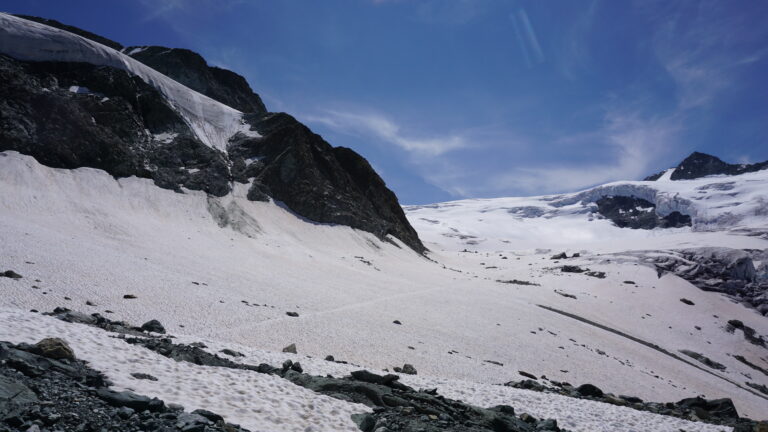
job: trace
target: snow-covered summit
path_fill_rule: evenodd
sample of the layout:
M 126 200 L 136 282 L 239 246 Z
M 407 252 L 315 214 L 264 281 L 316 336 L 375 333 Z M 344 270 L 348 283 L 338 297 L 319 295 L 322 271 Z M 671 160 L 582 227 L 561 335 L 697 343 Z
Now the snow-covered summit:
M 666 233 L 698 231 L 724 231 L 765 237 L 768 232 L 768 169 L 734 176 L 711 176 L 690 180 L 671 180 L 672 169 L 655 181 L 621 181 L 606 184 L 575 193 L 543 196 L 464 200 L 428 205 L 405 207 L 409 218 L 424 239 L 449 250 L 474 249 L 495 250 L 499 249 L 540 247 L 544 244 L 578 247 L 608 239 L 635 239 L 662 236 Z M 639 230 L 618 227 L 616 223 L 601 213 L 600 200 L 607 197 L 633 197 L 648 203 L 646 207 L 662 218 L 676 212 L 691 218 L 691 227 Z

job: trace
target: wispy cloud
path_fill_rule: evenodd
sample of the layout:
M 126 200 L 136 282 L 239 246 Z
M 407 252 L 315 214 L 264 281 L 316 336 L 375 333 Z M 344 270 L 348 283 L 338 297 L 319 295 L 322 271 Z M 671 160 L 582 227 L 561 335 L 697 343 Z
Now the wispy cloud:
M 565 161 L 553 163 L 520 164 L 513 166 L 502 172 L 493 172 L 480 176 L 455 167 L 448 161 L 444 162 L 445 169 L 429 174 L 431 180 L 445 190 L 459 197 L 475 197 L 507 195 L 512 191 L 518 194 L 542 194 L 572 191 L 612 181 L 642 178 L 658 168 L 658 163 L 667 153 L 678 145 L 682 124 L 679 118 L 646 118 L 637 113 L 629 113 L 613 110 L 606 114 L 604 124 L 599 130 L 578 135 L 569 136 L 547 144 L 546 148 L 581 146 L 594 152 L 593 163 L 578 163 Z
M 452 135 L 428 136 L 416 137 L 403 132 L 401 127 L 392 120 L 380 114 L 372 113 L 361 113 L 330 110 L 325 110 L 317 114 L 309 114 L 301 117 L 311 123 L 317 123 L 327 126 L 336 132 L 361 136 L 373 137 L 387 143 L 392 144 L 410 153 L 414 156 L 438 156 L 450 151 L 466 147 L 468 141 L 462 136 L 456 134 Z
M 685 110 L 708 106 L 719 95 L 737 84 L 739 68 L 765 58 L 768 54 L 768 49 L 753 51 L 749 48 L 752 42 L 764 40 L 768 35 L 768 29 L 764 26 L 757 28 L 749 24 L 749 13 L 733 13 L 731 3 L 708 0 L 696 2 L 671 3 L 662 1 L 640 3 L 637 8 L 646 15 L 656 31 L 654 38 L 654 48 L 661 63 L 677 85 L 679 108 Z
M 536 34 L 526 11 L 522 7 L 510 15 L 513 25 L 518 43 L 526 62 L 529 67 L 544 61 L 544 54 Z

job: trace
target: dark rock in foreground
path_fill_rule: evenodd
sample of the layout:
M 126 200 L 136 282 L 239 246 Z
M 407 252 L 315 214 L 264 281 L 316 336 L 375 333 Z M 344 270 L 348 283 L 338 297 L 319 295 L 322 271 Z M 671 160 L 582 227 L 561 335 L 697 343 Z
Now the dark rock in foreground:
M 35 344 L 34 349 L 35 353 L 47 358 L 59 360 L 64 359 L 71 360 L 75 360 L 74 352 L 64 340 L 57 338 L 46 338 Z
M 182 409 L 169 407 L 161 400 L 127 392 L 117 392 L 108 388 L 109 383 L 102 374 L 89 368 L 84 362 L 76 360 L 57 360 L 35 354 L 33 345 L 0 342 L 0 431 L 34 431 L 47 430 L 67 432 L 82 431 L 129 431 L 133 430 L 160 431 L 184 430 L 188 431 L 237 432 L 246 431 L 238 426 L 226 423 L 221 417 L 212 413 L 208 416 L 186 413 Z

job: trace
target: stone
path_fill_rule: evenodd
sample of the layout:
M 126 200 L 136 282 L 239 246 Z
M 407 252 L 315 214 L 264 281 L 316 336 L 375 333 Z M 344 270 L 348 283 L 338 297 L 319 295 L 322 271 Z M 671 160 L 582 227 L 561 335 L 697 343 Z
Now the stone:
M 402 325 L 401 321 L 398 320 L 394 320 L 393 323 L 394 324 L 398 325 Z
M 586 271 L 586 270 L 578 266 L 572 265 L 565 265 L 561 267 L 561 271 L 563 272 L 570 273 L 582 273 Z
M 131 373 L 131 376 L 137 379 L 144 380 L 154 381 L 158 381 L 159 380 L 155 377 L 149 374 L 143 373 Z
M 39 401 L 34 392 L 21 382 L 6 376 L 0 375 L 0 419 L 2 419 L 18 407 L 35 404 Z
M 603 397 L 604 394 L 602 390 L 596 386 L 588 383 L 586 383 L 576 388 L 576 391 L 582 396 L 594 397 L 598 398 Z
M 162 409 L 162 401 L 157 400 L 161 403 L 160 404 L 152 403 L 153 400 L 146 396 L 136 394 L 132 392 L 128 391 L 119 392 L 105 388 L 101 388 L 96 391 L 96 394 L 106 402 L 115 407 L 127 407 L 139 411 L 149 410 L 153 407 L 155 411 Z
M 295 312 L 289 311 L 291 312 L 286 312 L 286 315 L 292 317 L 299 317 L 299 314 L 296 312 Z
M 132 294 L 126 294 L 122 297 L 125 299 L 135 299 L 138 297 Z
M 21 275 L 17 273 L 12 270 L 7 270 L 3 272 L 0 272 L 0 276 L 13 279 L 21 279 L 22 277 Z
M 154 319 L 144 323 L 141 327 L 141 331 L 152 332 L 161 334 L 165 334 L 166 330 L 158 320 Z
M 192 414 L 196 414 L 206 418 L 207 419 L 214 423 L 219 422 L 225 420 L 222 416 L 207 410 L 203 409 L 197 409 L 192 412 Z
M 75 356 L 74 352 L 65 341 L 59 338 L 46 338 L 35 344 L 36 352 L 45 357 L 53 359 L 61 359 L 74 360 Z
M 376 425 L 376 419 L 370 414 L 353 414 L 352 419 L 361 430 L 365 432 L 369 432 L 373 431 L 373 430 Z
M 220 351 L 221 353 L 234 357 L 244 357 L 244 354 L 240 353 L 240 352 L 225 348 Z
M 404 364 L 401 370 L 401 373 L 406 374 L 412 375 L 416 375 L 418 373 L 417 372 L 413 365 L 409 364 L 405 363 L 407 364 Z
M 291 344 L 287 346 L 282 349 L 282 352 L 286 353 L 290 353 L 297 354 L 297 350 L 296 345 L 292 343 L 293 344 Z
M 695 305 L 695 303 L 694 302 L 690 300 L 685 298 L 681 298 L 680 301 L 681 302 L 688 305 Z

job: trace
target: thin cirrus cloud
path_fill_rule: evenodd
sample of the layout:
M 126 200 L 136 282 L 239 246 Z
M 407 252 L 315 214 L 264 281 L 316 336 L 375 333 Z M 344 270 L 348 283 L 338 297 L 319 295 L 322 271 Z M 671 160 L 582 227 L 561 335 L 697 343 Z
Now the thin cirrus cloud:
M 394 145 L 416 157 L 421 156 L 438 156 L 467 146 L 467 140 L 459 135 L 450 135 L 427 137 L 416 137 L 403 133 L 401 127 L 390 119 L 382 115 L 373 113 L 365 114 L 332 110 L 325 110 L 317 114 L 310 114 L 302 117 L 310 123 L 321 124 L 338 133 L 375 138 L 387 143 Z
M 536 64 L 544 62 L 545 59 L 544 54 L 536 34 L 526 11 L 522 8 L 514 12 L 510 16 L 518 43 L 519 47 L 523 54 L 526 64 L 530 67 Z
M 596 152 L 594 159 L 600 162 L 574 164 L 565 162 L 553 163 L 546 162 L 518 164 L 500 172 L 492 172 L 480 177 L 473 174 L 462 175 L 463 170 L 457 169 L 455 164 L 448 161 L 432 165 L 438 168 L 427 174 L 429 180 L 457 197 L 483 197 L 504 195 L 510 190 L 527 195 L 567 192 L 586 188 L 611 181 L 641 178 L 652 173 L 666 149 L 676 147 L 679 143 L 683 123 L 679 117 L 659 118 L 646 118 L 636 113 L 625 113 L 613 109 L 605 115 L 604 124 L 599 130 L 567 136 L 549 144 L 550 148 L 584 147 Z
M 720 94 L 736 85 L 736 77 L 740 68 L 761 60 L 768 55 L 768 50 L 764 49 L 757 52 L 741 48 L 768 37 L 768 30 L 764 26 L 755 28 L 746 21 L 750 18 L 745 14 L 730 14 L 725 11 L 727 4 L 723 2 L 702 1 L 696 11 L 696 15 L 692 19 L 688 10 L 670 10 L 664 7 L 644 9 L 646 14 L 657 29 L 654 36 L 654 48 L 660 62 L 677 85 L 679 108 L 683 110 L 708 106 Z

